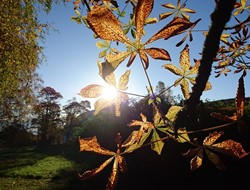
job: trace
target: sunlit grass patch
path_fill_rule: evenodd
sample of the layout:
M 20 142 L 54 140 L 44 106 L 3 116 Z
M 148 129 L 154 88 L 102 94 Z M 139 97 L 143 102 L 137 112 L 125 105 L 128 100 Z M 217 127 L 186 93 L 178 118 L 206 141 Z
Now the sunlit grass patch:
M 43 178 L 51 178 L 56 176 L 60 176 L 61 174 L 69 171 L 73 171 L 75 168 L 75 163 L 64 158 L 59 156 L 49 156 L 37 161 L 34 165 L 27 165 L 8 169 L 2 174 L 5 176 L 19 177 L 28 178 L 36 178 L 34 179 Z

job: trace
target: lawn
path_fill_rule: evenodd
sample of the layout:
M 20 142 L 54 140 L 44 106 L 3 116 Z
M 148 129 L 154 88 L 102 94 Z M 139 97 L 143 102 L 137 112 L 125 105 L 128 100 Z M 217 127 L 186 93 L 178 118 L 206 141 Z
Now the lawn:
M 72 180 L 76 180 L 76 174 L 78 169 L 82 169 L 87 168 L 87 164 L 80 164 L 80 159 L 81 155 L 78 151 L 71 147 L 61 146 L 54 146 L 56 147 L 43 148 L 43 149 L 35 147 L 9 148 L 4 148 L 0 149 L 0 189 L 3 190 L 46 190 L 65 189 L 69 184 Z

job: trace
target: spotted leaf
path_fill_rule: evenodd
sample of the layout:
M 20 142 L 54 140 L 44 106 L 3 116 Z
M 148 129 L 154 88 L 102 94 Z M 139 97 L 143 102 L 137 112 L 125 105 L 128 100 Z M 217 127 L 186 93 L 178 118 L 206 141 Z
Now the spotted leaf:
M 85 98 L 97 98 L 101 95 L 102 95 L 104 88 L 104 86 L 96 84 L 92 84 L 87 86 L 83 88 L 82 88 L 79 94 L 80 95 Z
M 150 38 L 145 44 L 146 45 L 155 41 L 163 38 L 166 40 L 172 37 L 182 33 L 186 31 L 188 28 L 193 27 L 200 21 L 200 19 L 196 21 L 193 23 L 183 18 L 177 17 L 172 20 L 172 21 L 159 31 Z
M 89 151 L 105 155 L 112 155 L 116 154 L 112 151 L 110 151 L 100 146 L 100 144 L 98 142 L 96 137 L 94 136 L 95 137 L 85 138 L 79 138 L 80 148 L 81 153 L 83 151 Z
M 151 12 L 153 8 L 154 2 L 154 0 L 138 0 L 137 6 L 136 9 L 135 17 L 136 33 L 136 37 L 137 41 L 141 41 L 140 40 L 143 34 L 143 30 L 144 26 L 145 23 L 147 18 Z
M 130 42 L 129 38 L 125 35 L 123 31 L 119 21 L 116 17 L 107 7 L 103 6 L 95 6 L 92 10 L 88 12 L 87 19 L 87 21 L 90 27 L 97 36 L 104 40 L 117 41 L 118 41 L 125 44 L 129 44 Z

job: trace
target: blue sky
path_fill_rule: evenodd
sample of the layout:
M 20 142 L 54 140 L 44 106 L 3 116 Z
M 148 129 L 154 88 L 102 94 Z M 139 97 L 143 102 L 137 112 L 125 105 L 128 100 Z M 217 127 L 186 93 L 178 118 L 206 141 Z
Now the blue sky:
M 51 30 L 47 36 L 43 45 L 45 54 L 47 61 L 42 63 L 38 71 L 44 82 L 44 86 L 50 86 L 62 94 L 63 98 L 60 103 L 65 106 L 66 102 L 74 97 L 79 101 L 86 100 L 77 94 L 84 87 L 90 84 L 103 84 L 103 80 L 99 75 L 96 61 L 99 60 L 98 55 L 100 51 L 95 44 L 99 40 L 93 38 L 93 33 L 83 25 L 79 25 L 71 20 L 71 16 L 75 16 L 73 8 L 73 2 L 68 2 L 65 7 L 63 4 L 59 5 L 55 5 L 49 15 L 41 14 L 39 19 L 43 22 L 51 24 L 58 32 Z M 187 41 L 179 47 L 174 47 L 184 34 L 166 41 L 162 40 L 152 45 L 166 49 L 170 53 L 172 61 L 157 61 L 150 59 L 150 64 L 147 70 L 152 83 L 155 87 L 159 81 L 163 81 L 166 86 L 171 86 L 178 77 L 170 72 L 162 68 L 162 65 L 168 63 L 179 65 L 179 53 L 188 42 L 190 49 L 191 66 L 194 64 L 193 59 L 200 59 L 200 55 L 203 45 L 205 39 L 202 32 L 193 32 L 193 42 Z M 211 90 L 203 92 L 201 99 L 205 99 L 214 100 L 232 98 L 236 97 L 236 92 L 238 80 L 241 74 L 235 74 L 231 73 L 226 77 L 223 75 L 216 79 L 213 72 L 209 79 L 213 86 Z M 148 86 L 146 78 L 139 62 L 135 61 L 130 67 L 126 67 L 126 61 L 120 65 L 115 73 L 118 79 L 127 69 L 131 70 L 128 92 L 144 95 L 147 94 L 146 86 Z M 214 8 L 214 0 L 199 1 L 195 0 L 188 0 L 186 7 L 196 10 L 197 14 L 190 14 L 190 20 L 193 22 L 199 18 L 203 19 L 196 25 L 196 30 L 207 30 L 210 23 L 210 15 Z M 146 36 L 142 39 L 146 40 L 159 30 L 164 25 L 160 24 L 157 26 L 146 26 Z M 158 17 L 158 14 L 168 10 L 156 4 L 159 0 L 156 0 L 153 12 L 150 17 Z M 250 72 L 245 78 L 245 96 L 250 97 Z M 178 86 L 172 89 L 174 95 L 181 94 L 180 87 Z M 177 1 L 172 1 L 160 0 L 161 4 L 172 2 L 175 6 Z M 171 18 L 160 21 L 167 24 Z M 128 8 L 127 12 L 131 11 Z

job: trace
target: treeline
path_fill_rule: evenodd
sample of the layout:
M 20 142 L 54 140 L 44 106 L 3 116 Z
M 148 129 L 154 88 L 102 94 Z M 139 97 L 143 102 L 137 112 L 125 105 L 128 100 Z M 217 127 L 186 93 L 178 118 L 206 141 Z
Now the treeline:
M 103 110 L 95 116 L 89 101 L 84 101 L 78 102 L 75 97 L 68 101 L 66 105 L 60 106 L 59 101 L 62 97 L 62 95 L 54 89 L 50 87 L 45 87 L 38 93 L 36 102 L 33 104 L 25 105 L 25 112 L 23 112 L 24 108 L 23 105 L 19 108 L 15 101 L 11 101 L 13 110 L 2 107 L 0 114 L 0 142 L 1 146 L 20 146 L 31 145 L 48 146 L 58 144 L 63 144 L 78 143 L 78 136 L 84 137 L 97 136 L 101 143 L 108 146 L 112 146 L 115 144 L 113 140 L 107 141 L 106 139 L 114 138 L 118 132 L 126 137 L 133 131 L 127 125 L 130 121 L 141 118 L 138 118 L 142 112 L 149 119 L 153 112 L 152 108 L 148 103 L 148 97 L 140 98 L 141 99 L 131 98 L 127 102 L 122 102 L 121 110 L 123 114 L 118 119 L 114 114 L 114 106 Z M 231 115 L 235 112 L 235 99 L 228 99 L 226 100 L 222 100 L 212 101 L 206 100 L 202 102 L 197 110 L 197 116 L 200 120 L 201 127 L 205 128 L 208 125 L 214 125 L 217 121 L 209 115 L 212 112 L 218 112 Z M 160 81 L 156 88 L 157 94 L 159 94 L 161 111 L 162 110 L 165 114 L 172 105 L 182 105 L 183 101 L 180 96 L 176 97 L 173 96 L 171 91 L 166 89 L 165 84 Z M 245 111 L 249 113 L 250 106 L 246 104 L 247 105 Z M 249 102 L 250 97 L 245 100 Z

